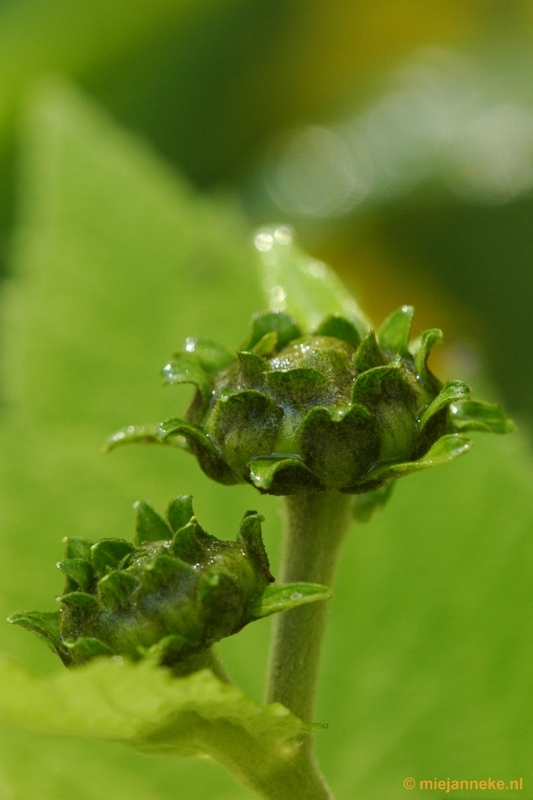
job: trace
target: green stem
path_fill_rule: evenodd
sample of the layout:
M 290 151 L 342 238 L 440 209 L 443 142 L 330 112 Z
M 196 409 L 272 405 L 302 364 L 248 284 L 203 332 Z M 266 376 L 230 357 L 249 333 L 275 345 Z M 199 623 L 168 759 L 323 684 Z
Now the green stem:
M 269 739 L 253 736 L 242 728 L 225 721 L 208 721 L 203 720 L 196 723 L 193 735 L 203 751 L 208 753 L 231 773 L 240 784 L 266 800 L 334 800 L 333 796 L 323 780 L 319 772 L 310 761 L 301 740 L 280 746 L 272 743 Z M 188 742 L 191 737 L 191 728 L 188 727 Z M 306 735 L 304 741 L 311 737 Z
M 286 497 L 287 527 L 279 583 L 299 582 L 303 581 L 331 585 L 341 543 L 350 525 L 350 512 L 351 496 L 333 492 L 295 495 Z M 328 611 L 327 604 L 322 602 L 307 605 L 279 614 L 274 623 L 274 634 L 267 691 L 267 703 L 280 702 L 305 722 L 313 722 L 315 696 L 321 646 Z
M 182 677 L 206 668 L 210 669 L 219 679 L 225 683 L 231 682 L 222 664 L 212 647 L 208 649 L 193 655 L 177 663 L 177 664 L 171 668 L 176 677 Z
M 244 729 L 225 720 L 203 720 L 193 715 L 187 728 L 187 741 L 190 745 L 195 740 L 200 751 L 207 753 L 233 774 L 241 784 L 266 800 L 335 800 L 318 768 L 312 752 L 312 734 L 282 745 L 266 738 L 254 736 Z M 349 527 L 351 497 L 334 492 L 287 497 L 287 535 L 285 540 L 280 579 L 281 583 L 308 582 L 331 585 L 340 545 Z M 321 646 L 327 614 L 327 604 L 320 601 L 277 615 L 270 669 L 267 702 L 280 702 L 305 722 L 312 722 Z M 213 652 L 203 653 L 204 666 L 209 666 L 221 676 Z

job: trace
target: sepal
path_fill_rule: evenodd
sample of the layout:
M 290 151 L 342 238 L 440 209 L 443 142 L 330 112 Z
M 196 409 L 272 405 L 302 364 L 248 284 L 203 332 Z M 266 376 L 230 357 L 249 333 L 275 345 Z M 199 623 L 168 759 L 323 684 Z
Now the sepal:
M 157 440 L 162 443 L 168 443 L 178 436 L 185 439 L 191 451 L 196 457 L 201 467 L 206 474 L 218 482 L 228 485 L 238 483 L 239 479 L 231 468 L 225 463 L 211 439 L 199 426 L 178 418 L 174 418 L 163 422 L 157 429 Z
M 113 433 L 106 441 L 103 447 L 103 452 L 107 453 L 112 451 L 123 445 L 133 444 L 162 443 L 158 434 L 158 425 L 130 425 Z
M 98 610 L 99 604 L 97 599 L 94 595 L 87 592 L 79 591 L 72 591 L 56 598 L 63 604 L 87 612 L 94 612 Z
M 405 358 L 409 357 L 409 339 L 414 313 L 414 307 L 405 305 L 394 312 L 385 320 L 380 329 L 378 338 L 380 347 L 392 354 L 397 354 Z
M 192 500 L 192 496 L 188 495 L 183 496 L 178 496 L 171 501 L 168 507 L 166 515 L 171 529 L 175 532 L 188 524 L 194 515 Z
M 334 338 L 345 342 L 354 348 L 357 349 L 361 343 L 361 337 L 354 324 L 344 317 L 339 314 L 332 314 L 324 319 L 318 327 L 315 332 L 317 334 Z
M 151 506 L 144 501 L 138 501 L 134 506 L 136 513 L 136 530 L 135 543 L 138 547 L 148 543 L 169 540 L 171 537 L 171 530 L 165 521 L 153 510 Z
M 389 500 L 392 494 L 395 484 L 394 480 L 374 490 L 366 492 L 355 496 L 352 511 L 354 519 L 358 522 L 367 523 L 372 519 L 376 511 L 385 506 Z
M 306 604 L 319 601 L 331 600 L 332 592 L 326 587 L 318 584 L 304 583 L 295 583 L 278 586 L 269 586 L 257 597 L 249 610 L 250 621 L 262 618 Z
M 371 471 L 367 477 L 368 481 L 381 483 L 438 465 L 445 464 L 466 453 L 471 449 L 472 443 L 467 437 L 457 434 L 444 435 L 437 441 L 424 456 L 414 461 L 380 466 Z
M 70 660 L 67 647 L 61 637 L 59 625 L 59 611 L 54 612 L 32 612 L 14 613 L 7 618 L 8 622 L 25 628 L 35 634 L 47 644 L 62 660 L 67 666 Z
M 205 560 L 207 555 L 207 549 L 206 544 L 200 534 L 201 529 L 195 519 L 174 533 L 170 547 L 170 551 L 172 555 L 181 559 L 189 564 L 198 564 Z
M 209 425 L 209 431 L 224 452 L 226 461 L 235 473 L 239 474 L 249 459 L 259 452 L 271 452 L 275 445 L 283 414 L 273 400 L 266 395 L 255 390 L 245 390 L 219 399 L 213 409 Z
M 200 364 L 195 356 L 189 353 L 178 353 L 175 357 L 164 366 L 162 370 L 162 375 L 163 381 L 166 385 L 185 384 L 191 384 L 195 385 L 202 395 L 203 402 L 207 404 L 212 390 L 212 385 L 209 376 Z
M 325 489 L 325 485 L 305 464 L 301 458 L 297 456 L 263 458 L 256 458 L 250 461 L 248 465 L 247 480 L 261 492 L 276 495 L 287 495 L 320 491 Z
M 125 571 L 113 570 L 100 580 L 98 586 L 98 597 L 99 601 L 104 608 L 111 611 L 115 611 L 126 606 L 130 597 L 139 584 L 138 579 L 133 575 Z
M 288 345 L 292 340 L 300 338 L 302 333 L 295 318 L 282 312 L 268 312 L 256 314 L 252 318 L 251 329 L 249 337 L 241 349 L 244 350 L 250 350 L 262 340 L 264 336 L 275 333 L 277 337 L 277 349 L 281 349 Z
M 325 408 L 315 408 L 308 414 L 303 423 L 302 446 L 304 460 L 313 473 L 327 486 L 338 489 L 347 484 L 351 485 L 367 472 L 379 455 L 379 438 L 376 434 L 375 422 L 369 410 L 361 405 L 355 403 L 344 415 L 334 419 L 330 410 Z
M 362 373 L 375 367 L 385 366 L 385 358 L 383 353 L 378 344 L 374 331 L 372 329 L 362 341 L 353 358 L 355 369 L 357 373 Z
M 411 351 L 414 357 L 414 365 L 416 373 L 424 385 L 431 386 L 433 377 L 429 371 L 427 366 L 427 362 L 431 351 L 435 344 L 442 342 L 443 334 L 440 329 L 430 329 L 423 332 L 419 338 L 415 341 L 411 347 Z
M 246 554 L 257 575 L 262 575 L 265 585 L 269 584 L 275 580 L 270 571 L 270 566 L 268 556 L 264 544 L 262 534 L 262 524 L 264 517 L 253 511 L 248 511 L 244 516 L 239 527 L 237 535 L 237 541 L 242 543 Z
M 83 591 L 90 591 L 95 579 L 95 570 L 90 562 L 81 558 L 70 558 L 59 562 L 57 566 L 69 579 L 69 589 L 73 583 Z
M 234 353 L 217 343 L 210 340 L 200 338 L 188 337 L 185 343 L 185 353 L 194 357 L 201 368 L 209 375 L 214 374 L 228 366 L 234 360 Z
M 436 397 L 423 412 L 419 421 L 419 430 L 422 431 L 428 422 L 437 414 L 449 405 L 458 401 L 464 400 L 470 398 L 470 388 L 463 381 L 448 381 Z
M 455 402 L 451 405 L 448 425 L 450 430 L 459 432 L 466 431 L 478 431 L 505 434 L 511 433 L 516 430 L 516 425 L 512 419 L 508 417 L 498 405 L 474 400 L 466 400 L 462 402 Z
M 107 573 L 120 566 L 124 566 L 124 561 L 135 553 L 135 547 L 127 541 L 118 539 L 103 539 L 90 547 L 90 557 L 94 568 L 100 578 L 104 577 Z
M 90 637 L 81 637 L 74 641 L 67 641 L 66 645 L 70 652 L 73 661 L 77 664 L 83 663 L 99 656 L 110 656 L 114 653 L 110 648 L 98 639 Z

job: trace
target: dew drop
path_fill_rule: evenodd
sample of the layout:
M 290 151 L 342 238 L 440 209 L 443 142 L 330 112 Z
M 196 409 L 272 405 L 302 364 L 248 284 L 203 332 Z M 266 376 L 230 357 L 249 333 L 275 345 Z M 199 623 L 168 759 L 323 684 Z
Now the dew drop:
M 254 242 L 256 249 L 262 252 L 268 252 L 272 247 L 274 242 L 274 238 L 269 230 L 263 229 L 258 232 L 255 237 Z
M 292 244 L 293 239 L 293 235 L 292 230 L 286 226 L 282 226 L 277 228 L 274 234 L 274 238 L 277 243 L 283 245 L 287 246 Z
M 316 279 L 323 279 L 326 274 L 326 267 L 324 263 L 317 261 L 311 263 L 308 267 L 308 272 L 310 276 Z

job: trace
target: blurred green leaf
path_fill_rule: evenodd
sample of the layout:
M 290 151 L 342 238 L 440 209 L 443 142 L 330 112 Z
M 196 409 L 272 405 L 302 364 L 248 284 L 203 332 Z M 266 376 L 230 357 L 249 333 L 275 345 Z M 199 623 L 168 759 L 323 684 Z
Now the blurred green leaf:
M 55 735 L 78 736 L 125 742 L 142 751 L 172 755 L 209 755 L 209 742 L 228 737 L 232 731 L 252 746 L 260 740 L 274 749 L 281 748 L 310 730 L 279 704 L 263 707 L 249 699 L 236 687 L 223 683 L 207 669 L 185 678 L 173 678 L 170 673 L 147 661 L 136 664 L 109 659 L 96 661 L 87 666 L 39 678 L 31 674 L 18 665 L 5 659 L 0 662 L 0 718 L 6 724 Z
M 168 418 L 182 411 L 191 393 L 190 387 L 161 387 L 160 368 L 189 335 L 205 335 L 234 345 L 241 338 L 252 312 L 261 306 L 261 295 L 249 260 L 254 251 L 249 231 L 229 205 L 195 196 L 143 147 L 117 130 L 87 100 L 61 85 L 49 84 L 34 98 L 26 121 L 20 234 L 16 242 L 12 281 L 2 301 L 6 345 L 3 358 L 4 397 L 8 404 L 1 422 L 0 499 L 2 514 L 0 617 L 30 606 L 52 610 L 63 580 L 48 567 L 62 557 L 64 535 L 94 540 L 102 537 L 123 538 L 132 529 L 133 503 L 141 497 L 162 508 L 178 492 L 198 496 L 197 511 L 219 538 L 235 538 L 229 519 L 240 519 L 245 508 L 265 509 L 268 504 L 244 486 L 226 495 L 227 489 L 208 483 L 189 454 L 170 448 L 129 448 L 104 457 L 99 449 L 106 436 L 123 424 Z M 176 769 L 86 742 L 77 761 L 69 756 L 74 745 L 41 738 L 32 764 L 40 763 L 40 787 L 13 765 L 24 763 L 35 748 L 33 736 L 1 729 L 0 758 L 7 768 L 12 791 L 21 796 L 60 800 L 65 797 L 103 798 L 111 785 L 120 800 L 141 794 L 145 799 L 175 797 Z M 231 798 L 245 796 L 222 771 L 199 764 L 179 774 L 195 776 L 179 782 L 182 800 L 210 797 L 229 790 Z M 22 630 L 0 625 L 0 645 L 36 669 L 56 669 L 45 647 Z M 261 622 L 254 651 L 262 661 L 268 622 Z M 261 675 L 258 669 L 245 684 L 256 697 L 260 694 Z M 131 784 L 129 770 L 153 776 Z M 91 776 L 96 764 L 105 784 Z M 267 513 L 273 527 L 276 514 Z
M 0 7 L 0 72 L 2 79 L 0 94 L 0 142 L 5 139 L 7 123 L 12 121 L 13 115 L 19 105 L 21 92 L 38 76 L 48 72 L 66 71 L 76 76 L 113 61 L 117 56 L 157 33 L 161 26 L 166 24 L 190 5 L 190 0 L 47 0 L 43 3 L 38 0 L 18 0 L 5 3 Z
M 286 311 L 293 314 L 306 330 L 312 330 L 318 326 L 326 316 L 337 313 L 352 321 L 361 339 L 367 334 L 369 325 L 358 305 L 337 276 L 325 263 L 313 259 L 294 243 L 292 230 L 288 227 L 280 226 L 276 228 L 263 228 L 256 233 L 255 242 L 263 267 L 264 276 L 263 285 L 272 311 Z
M 533 700 L 533 605 L 530 600 L 533 575 L 533 467 L 531 456 L 518 434 L 502 439 L 478 434 L 472 452 L 443 469 L 424 472 L 399 481 L 385 511 L 367 525 L 358 526 L 347 541 L 331 607 L 331 625 L 323 670 L 324 682 L 316 715 L 329 723 L 331 735 L 317 738 L 318 756 L 340 800 L 355 797 L 393 800 L 402 796 L 404 779 L 465 778 L 480 779 L 497 776 L 506 781 L 523 776 L 525 788 L 533 778 L 531 765 Z

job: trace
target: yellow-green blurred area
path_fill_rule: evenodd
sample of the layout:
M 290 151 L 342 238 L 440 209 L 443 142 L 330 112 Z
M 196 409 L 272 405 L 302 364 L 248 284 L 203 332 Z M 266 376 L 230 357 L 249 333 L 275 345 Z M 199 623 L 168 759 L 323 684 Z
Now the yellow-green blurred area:
M 103 458 L 98 449 L 107 434 L 127 424 L 156 422 L 184 410 L 188 390 L 160 388 L 157 371 L 186 336 L 204 336 L 235 348 L 244 338 L 249 315 L 264 303 L 251 233 L 260 225 L 290 224 L 309 253 L 333 265 L 376 323 L 403 302 L 417 305 L 416 328 L 443 326 L 449 345 L 437 365 L 446 376 L 492 382 L 503 403 L 527 427 L 533 389 L 530 310 L 533 306 L 533 7 L 530 2 L 293 0 L 3 0 L 0 4 L 0 123 L 3 292 L 1 300 L 2 410 L 0 417 L 0 618 L 23 609 L 52 609 L 62 584 L 56 569 L 65 535 L 131 538 L 133 501 L 144 497 L 161 511 L 174 494 L 193 493 L 199 519 L 212 534 L 230 539 L 245 509 L 257 508 L 266 515 L 265 534 L 275 573 L 279 554 L 280 504 L 247 488 L 212 485 L 185 453 L 137 447 Z M 525 794 L 532 789 L 532 601 L 533 470 L 525 433 L 502 439 L 477 436 L 472 454 L 455 464 L 401 480 L 386 511 L 349 537 L 332 603 L 317 717 L 331 726 L 316 737 L 320 758 L 339 799 L 394 800 L 404 794 L 403 778 L 524 779 Z M 118 745 L 44 736 L 5 727 L 0 732 L 0 800 L 171 800 L 236 800 L 250 796 L 212 763 L 145 757 Z M 260 701 L 268 643 L 268 622 L 260 622 L 227 641 L 222 648 L 226 666 L 245 691 Z M 59 668 L 42 643 L 0 622 L 0 648 L 41 674 Z
M 28 88 L 43 74 L 67 73 L 105 105 L 120 122 L 149 142 L 163 157 L 201 189 L 236 192 L 252 222 L 291 221 L 306 247 L 340 271 L 377 320 L 401 302 L 416 302 L 419 324 L 445 326 L 449 341 L 467 338 L 481 348 L 477 353 L 511 410 L 529 416 L 533 391 L 533 361 L 528 343 L 533 289 L 531 226 L 533 171 L 533 12 L 530 0 L 447 0 L 443 2 L 377 0 L 373 2 L 294 0 L 149 0 L 4 0 L 0 5 L 0 122 L 2 239 L 6 248 L 13 217 L 18 122 Z

